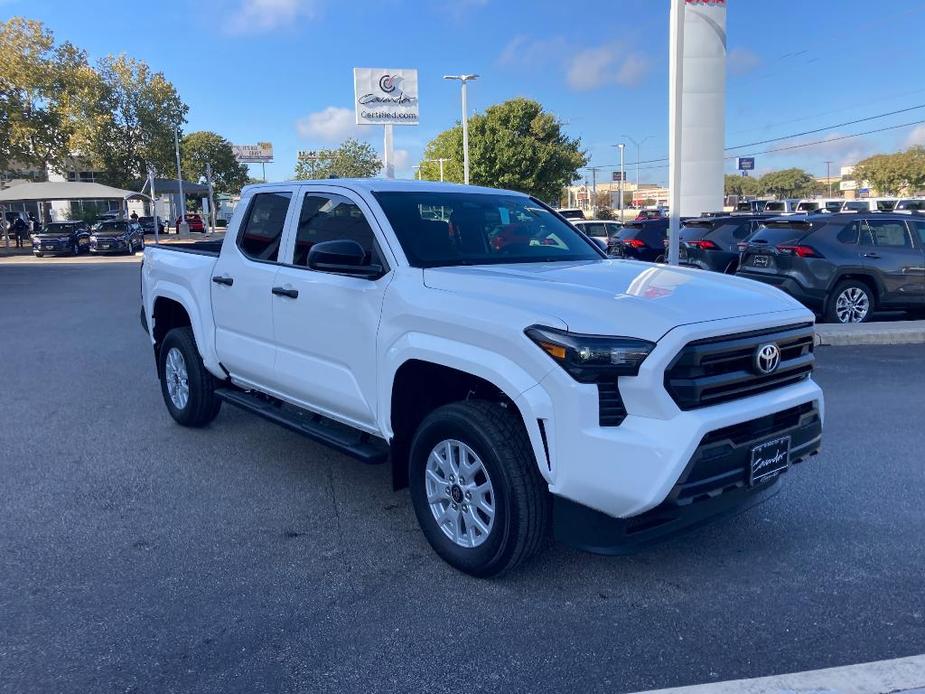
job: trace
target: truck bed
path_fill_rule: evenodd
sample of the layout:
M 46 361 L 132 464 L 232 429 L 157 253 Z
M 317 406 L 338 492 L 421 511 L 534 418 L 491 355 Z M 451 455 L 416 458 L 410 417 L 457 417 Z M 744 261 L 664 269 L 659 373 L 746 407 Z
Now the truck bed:
M 159 249 L 170 250 L 179 252 L 213 256 L 218 256 L 223 242 L 222 240 L 203 240 L 201 241 L 188 241 L 164 243 L 147 244 L 148 249 L 153 246 Z

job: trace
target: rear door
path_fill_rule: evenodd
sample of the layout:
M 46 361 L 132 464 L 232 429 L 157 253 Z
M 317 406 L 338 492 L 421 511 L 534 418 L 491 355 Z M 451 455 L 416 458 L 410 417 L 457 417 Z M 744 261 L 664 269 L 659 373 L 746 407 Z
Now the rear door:
M 791 223 L 769 224 L 761 229 L 746 242 L 745 249 L 740 259 L 740 271 L 765 275 L 776 275 L 786 271 L 790 265 L 791 256 L 783 256 L 777 251 L 777 246 L 784 245 L 793 245 L 806 236 L 811 230 L 810 224 Z
M 276 348 L 274 342 L 272 289 L 279 266 L 278 261 L 284 232 L 290 216 L 292 191 L 281 186 L 279 190 L 261 189 L 250 198 L 233 245 L 226 243 L 214 268 L 212 280 L 212 304 L 215 327 L 216 350 L 220 361 L 233 377 L 257 386 L 270 387 L 275 373 Z
M 373 429 L 376 423 L 377 361 L 376 339 L 384 294 L 392 275 L 376 235 L 379 231 L 374 217 L 362 199 L 344 188 L 312 186 L 300 188 L 294 225 L 283 263 L 275 279 L 275 285 L 287 293 L 275 296 L 272 302 L 277 349 L 275 381 L 285 385 L 286 395 L 305 407 L 367 429 Z M 309 252 L 315 243 L 342 239 L 355 240 L 366 250 L 368 263 L 383 265 L 383 275 L 373 279 L 311 270 L 306 266 Z
M 868 219 L 861 222 L 862 234 L 861 233 L 862 253 L 865 264 L 874 271 L 880 279 L 884 292 L 880 302 L 887 303 L 905 303 L 923 295 L 923 249 L 913 242 L 912 233 L 904 221 L 885 219 Z

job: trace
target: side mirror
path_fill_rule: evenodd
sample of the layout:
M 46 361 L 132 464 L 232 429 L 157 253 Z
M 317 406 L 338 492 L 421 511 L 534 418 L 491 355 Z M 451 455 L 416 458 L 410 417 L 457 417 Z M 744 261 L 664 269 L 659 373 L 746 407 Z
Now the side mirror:
M 591 239 L 602 251 L 607 252 L 607 244 L 602 238 L 596 237 L 590 237 Z
M 362 246 L 356 241 L 347 239 L 337 239 L 314 244 L 309 252 L 307 260 L 308 268 L 316 271 L 364 277 L 372 279 L 381 276 L 383 269 L 379 264 L 365 264 L 366 253 Z

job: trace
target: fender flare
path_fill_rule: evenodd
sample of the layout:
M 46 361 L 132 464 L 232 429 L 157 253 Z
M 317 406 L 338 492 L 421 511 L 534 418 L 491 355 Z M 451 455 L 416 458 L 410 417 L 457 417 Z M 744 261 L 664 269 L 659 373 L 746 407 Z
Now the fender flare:
M 213 339 L 214 333 L 211 316 L 203 316 L 201 311 L 195 309 L 198 305 L 190 291 L 183 286 L 158 280 L 151 291 L 150 305 L 146 309 L 149 319 L 149 332 L 153 345 L 154 317 L 154 307 L 157 300 L 161 298 L 171 300 L 181 305 L 189 317 L 195 341 L 204 364 L 208 370 L 219 377 L 224 378 L 224 373 L 217 356 Z

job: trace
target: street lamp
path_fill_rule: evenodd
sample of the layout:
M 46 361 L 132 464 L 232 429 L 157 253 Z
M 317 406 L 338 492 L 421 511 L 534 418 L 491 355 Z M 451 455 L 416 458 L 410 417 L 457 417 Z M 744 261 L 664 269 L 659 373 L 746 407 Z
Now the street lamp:
M 618 146 L 620 154 L 620 170 L 619 193 L 619 203 L 620 221 L 623 222 L 624 214 L 623 216 L 624 208 L 624 182 L 625 176 L 624 157 L 625 143 L 619 143 Z
M 463 74 L 459 75 L 444 75 L 444 79 L 451 80 L 457 80 L 461 82 L 462 128 L 463 134 L 464 176 L 464 183 L 469 185 L 469 165 L 467 111 L 467 83 L 478 78 L 478 74 Z
M 635 178 L 636 190 L 638 193 L 640 180 L 639 175 L 640 154 L 641 146 L 645 141 L 652 138 L 654 136 L 645 136 L 642 140 L 638 141 L 627 135 L 624 134 L 619 136 L 625 138 L 634 144 L 637 150 L 636 163 L 636 174 Z

